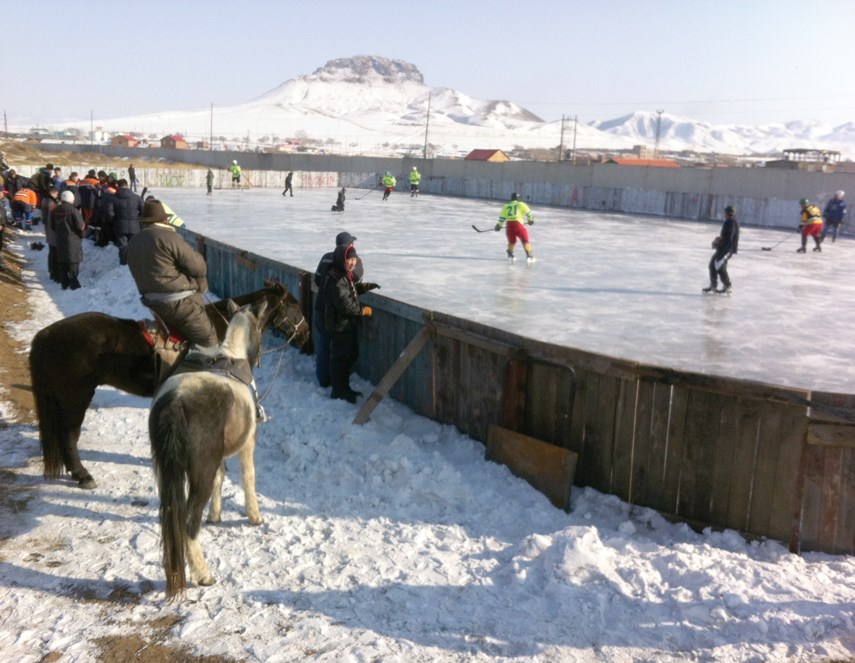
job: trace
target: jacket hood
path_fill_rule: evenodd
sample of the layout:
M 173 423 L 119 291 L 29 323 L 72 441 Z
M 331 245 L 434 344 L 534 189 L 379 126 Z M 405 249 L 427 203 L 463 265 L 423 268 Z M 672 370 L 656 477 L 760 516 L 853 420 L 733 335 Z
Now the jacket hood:
M 345 262 L 348 257 L 358 257 L 354 246 L 351 242 L 350 244 L 336 246 L 333 255 L 333 261 L 332 266 L 346 274 L 347 270 Z

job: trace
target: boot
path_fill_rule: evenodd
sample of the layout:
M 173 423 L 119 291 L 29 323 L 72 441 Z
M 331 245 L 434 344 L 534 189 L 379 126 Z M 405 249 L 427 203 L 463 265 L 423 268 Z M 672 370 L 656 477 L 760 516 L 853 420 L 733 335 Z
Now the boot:
M 702 289 L 702 292 L 706 293 L 710 293 L 718 291 L 717 290 L 717 283 L 713 282 L 709 284 L 709 286 Z

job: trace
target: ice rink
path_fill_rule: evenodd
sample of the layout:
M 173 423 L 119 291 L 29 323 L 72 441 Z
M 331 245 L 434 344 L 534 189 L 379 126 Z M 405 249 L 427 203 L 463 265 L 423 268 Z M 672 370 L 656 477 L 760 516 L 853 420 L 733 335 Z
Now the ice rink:
M 855 280 L 855 247 L 850 239 L 827 240 L 821 253 L 797 254 L 799 208 L 794 206 L 790 231 L 742 227 L 739 252 L 728 264 L 734 292 L 731 296 L 703 295 L 700 289 L 708 283 L 707 264 L 713 252 L 709 243 L 720 230 L 720 223 L 683 222 L 647 216 L 607 214 L 531 205 L 537 222 L 529 230 L 536 263 L 527 265 L 521 247 L 515 264 L 507 261 L 504 232 L 475 233 L 471 225 L 490 230 L 495 224 L 503 202 L 424 195 L 412 200 L 408 192 L 396 191 L 383 203 L 381 190 L 349 189 L 345 213 L 329 211 L 337 196 L 334 189 L 297 189 L 293 197 L 282 197 L 279 190 L 215 190 L 211 197 L 198 190 L 150 190 L 169 204 L 195 232 L 313 272 L 322 253 L 333 250 L 335 234 L 345 229 L 357 237 L 356 247 L 365 265 L 365 280 L 381 283 L 379 295 L 476 320 L 533 338 L 666 367 L 745 378 L 795 387 L 855 393 L 855 313 L 851 307 Z

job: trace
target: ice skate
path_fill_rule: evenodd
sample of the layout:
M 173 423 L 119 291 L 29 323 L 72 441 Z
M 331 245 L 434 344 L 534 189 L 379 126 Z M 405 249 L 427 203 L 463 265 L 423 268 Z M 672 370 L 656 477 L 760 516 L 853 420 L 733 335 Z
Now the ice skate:
M 527 262 L 528 264 L 532 264 L 537 260 L 532 256 L 534 255 L 529 254 L 528 256 L 527 254 Z
M 804 253 L 806 252 L 806 248 L 804 247 L 802 247 L 796 250 L 797 253 Z
M 702 289 L 702 292 L 708 294 L 717 292 L 717 284 L 715 283 L 711 283 L 710 285 Z
M 816 252 L 820 252 L 822 251 L 821 246 L 818 245 L 812 249 L 814 250 L 812 251 Z
M 732 291 L 732 289 L 731 285 L 723 285 L 722 288 L 715 290 L 716 293 L 722 295 L 731 295 Z
M 511 262 L 513 262 L 515 261 L 515 257 L 513 252 L 511 251 L 507 251 L 508 260 Z

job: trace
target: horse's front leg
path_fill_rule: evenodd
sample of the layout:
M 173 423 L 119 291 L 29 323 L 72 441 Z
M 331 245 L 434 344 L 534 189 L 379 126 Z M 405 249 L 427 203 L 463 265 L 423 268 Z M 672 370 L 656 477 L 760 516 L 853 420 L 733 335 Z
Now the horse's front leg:
M 202 553 L 199 538 L 201 532 L 200 530 L 195 538 L 188 538 L 186 545 L 187 558 L 190 571 L 191 581 L 200 586 L 209 586 L 215 584 L 215 580 L 211 574 Z
M 239 457 L 241 468 L 243 486 L 245 495 L 246 512 L 251 525 L 258 525 L 263 522 L 261 517 L 256 494 L 255 487 L 254 452 L 255 440 L 255 433 L 250 438 L 250 439 L 240 452 Z
M 217 523 L 221 522 L 222 501 L 222 486 L 225 474 L 225 461 L 221 461 L 214 478 L 208 518 L 208 522 L 213 523 Z

